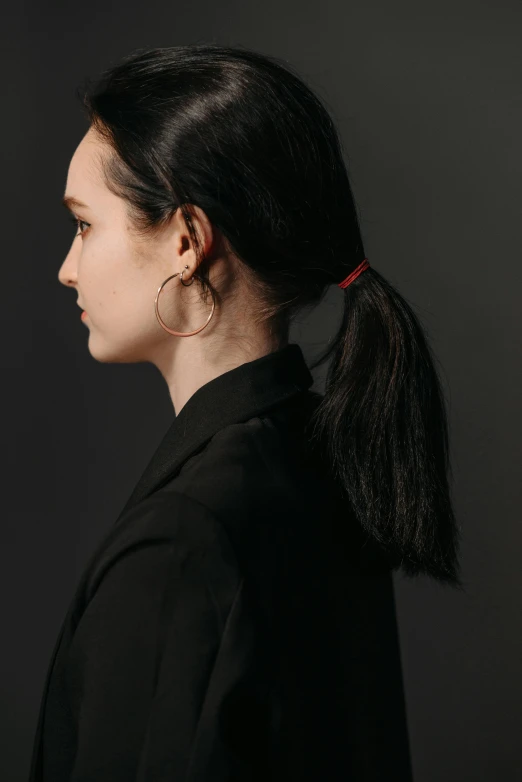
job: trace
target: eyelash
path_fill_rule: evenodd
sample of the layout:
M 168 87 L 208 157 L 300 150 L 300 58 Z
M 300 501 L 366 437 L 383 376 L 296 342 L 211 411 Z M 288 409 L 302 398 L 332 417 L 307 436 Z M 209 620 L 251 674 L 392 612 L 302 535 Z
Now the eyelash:
M 90 227 L 89 223 L 80 219 L 76 218 L 72 216 L 69 216 L 69 220 L 78 228 L 78 233 L 74 235 L 77 236 L 82 236 L 87 232 L 88 228 L 82 231 L 80 229 L 80 224 L 82 223 Z

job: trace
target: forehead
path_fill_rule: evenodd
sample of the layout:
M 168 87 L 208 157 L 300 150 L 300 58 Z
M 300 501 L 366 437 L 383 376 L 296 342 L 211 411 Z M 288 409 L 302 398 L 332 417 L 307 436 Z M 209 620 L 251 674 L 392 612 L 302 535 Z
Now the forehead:
M 104 192 L 107 198 L 110 194 L 103 181 L 101 164 L 106 152 L 102 143 L 89 131 L 83 138 L 74 152 L 69 165 L 65 193 L 82 201 L 88 202 L 88 195 L 100 197 Z

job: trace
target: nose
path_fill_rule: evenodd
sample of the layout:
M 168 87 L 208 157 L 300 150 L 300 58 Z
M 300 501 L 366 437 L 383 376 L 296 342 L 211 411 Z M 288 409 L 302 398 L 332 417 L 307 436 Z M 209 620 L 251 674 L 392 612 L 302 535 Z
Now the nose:
M 60 283 L 68 287 L 76 287 L 77 283 L 77 272 L 76 253 L 74 247 L 74 240 L 73 243 L 59 270 L 58 279 Z

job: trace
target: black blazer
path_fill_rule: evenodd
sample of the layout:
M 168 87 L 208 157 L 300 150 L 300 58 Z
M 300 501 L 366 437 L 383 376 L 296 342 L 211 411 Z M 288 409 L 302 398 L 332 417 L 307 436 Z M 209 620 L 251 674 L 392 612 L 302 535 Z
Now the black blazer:
M 306 436 L 306 422 L 321 397 L 309 390 L 313 380 L 298 344 L 293 344 L 222 374 L 197 390 L 175 418 L 121 513 L 92 556 L 80 580 L 56 644 L 45 683 L 32 756 L 30 782 L 319 782 L 411 781 L 406 722 L 391 573 L 380 553 L 364 541 L 345 500 Z

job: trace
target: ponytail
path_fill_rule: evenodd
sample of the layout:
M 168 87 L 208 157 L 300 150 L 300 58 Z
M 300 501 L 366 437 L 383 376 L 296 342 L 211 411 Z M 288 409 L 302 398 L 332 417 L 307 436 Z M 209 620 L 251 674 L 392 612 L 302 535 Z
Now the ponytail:
M 451 502 L 448 476 L 451 472 L 448 453 L 448 426 L 442 389 L 423 328 L 408 303 L 389 282 L 371 267 L 344 290 L 344 313 L 336 340 L 313 365 L 313 369 L 332 355 L 327 374 L 325 394 L 312 419 L 313 435 L 322 443 L 336 479 L 346 493 L 362 528 L 387 554 L 393 568 L 400 568 L 408 578 L 423 574 L 463 590 L 458 571 L 458 547 L 459 535 Z

